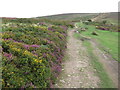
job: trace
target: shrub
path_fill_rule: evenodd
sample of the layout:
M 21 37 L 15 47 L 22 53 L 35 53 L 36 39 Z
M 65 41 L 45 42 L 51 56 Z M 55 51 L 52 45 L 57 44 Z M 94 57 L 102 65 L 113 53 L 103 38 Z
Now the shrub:
M 71 24 L 59 21 L 41 20 L 42 23 L 43 21 L 45 25 L 38 24 L 36 23 L 41 22 L 37 19 L 5 19 L 6 20 L 3 20 L 4 25 L 3 23 L 2 43 L 2 47 L 3 51 L 2 52 L 3 60 L 2 64 L 3 68 L 3 75 L 2 79 L 3 85 L 2 83 L 3 88 L 9 88 L 7 87 L 18 88 L 47 88 L 51 87 L 52 83 L 54 82 L 61 71 L 61 65 L 62 59 L 64 55 L 64 51 L 66 47 L 66 40 L 67 32 L 67 28 L 73 24 Z

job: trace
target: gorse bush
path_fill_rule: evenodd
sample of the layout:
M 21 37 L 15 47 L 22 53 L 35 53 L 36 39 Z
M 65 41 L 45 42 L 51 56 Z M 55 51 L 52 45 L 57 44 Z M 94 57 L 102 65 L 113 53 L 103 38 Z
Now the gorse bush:
M 87 25 L 92 25 L 97 26 L 96 29 L 104 30 L 109 31 L 116 32 L 120 32 L 120 26 L 118 25 L 110 24 L 112 23 L 108 23 L 105 21 L 101 21 L 103 22 L 82 22 Z
M 2 31 L 0 35 L 2 36 L 2 46 L 0 49 L 1 51 L 2 49 L 2 64 L 3 68 L 2 73 L 2 84 L 3 88 L 13 87 L 14 88 L 47 88 L 52 87 L 52 83 L 54 82 L 61 71 L 61 63 L 64 55 L 64 51 L 66 47 L 66 42 L 67 30 L 69 26 L 69 24 L 71 28 L 72 24 L 62 22 L 61 21 L 59 25 L 58 22 L 60 21 L 56 21 L 57 24 L 53 23 L 53 21 L 50 22 L 49 20 L 47 21 L 44 20 L 44 24 L 42 20 L 42 22 L 38 23 L 39 20 L 37 19 L 3 19 Z

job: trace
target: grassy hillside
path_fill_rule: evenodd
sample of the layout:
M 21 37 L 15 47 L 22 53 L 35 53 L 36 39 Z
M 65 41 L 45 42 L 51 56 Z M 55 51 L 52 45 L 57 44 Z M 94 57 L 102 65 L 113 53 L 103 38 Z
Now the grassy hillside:
M 81 27 L 84 27 L 89 28 L 85 31 L 81 32 L 81 31 L 79 28 L 78 31 L 85 36 L 90 37 L 91 37 L 97 40 L 98 43 L 99 41 L 99 43 L 102 48 L 101 49 L 112 55 L 112 57 L 116 60 L 120 59 L 118 57 L 118 46 L 119 48 L 118 43 L 118 36 L 119 32 L 112 32 L 108 30 L 102 30 L 98 29 L 93 25 L 86 25 L 82 23 L 77 23 L 77 25 Z M 99 35 L 92 35 L 93 31 L 94 32 L 97 34 Z
M 99 14 L 95 13 L 69 13 L 67 14 L 61 14 L 48 16 L 40 17 L 36 17 L 39 18 L 43 18 L 50 19 L 54 20 L 52 19 L 57 20 L 74 20 L 72 21 L 77 20 L 82 20 L 80 19 L 84 20 L 82 19 L 86 20 L 94 17 Z
M 100 22 L 105 20 L 110 23 L 115 24 L 119 23 L 118 22 L 118 12 L 112 12 L 108 13 L 101 13 L 96 17 L 94 18 L 96 22 Z

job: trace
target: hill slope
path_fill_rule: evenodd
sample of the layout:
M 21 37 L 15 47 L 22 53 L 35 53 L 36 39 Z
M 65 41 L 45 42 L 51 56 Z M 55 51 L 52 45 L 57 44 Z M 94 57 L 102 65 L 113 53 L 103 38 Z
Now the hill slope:
M 74 20 L 87 19 L 95 17 L 95 16 L 99 14 L 97 13 L 67 13 L 69 14 L 64 14 L 52 15 L 48 16 L 38 17 L 36 18 L 43 18 L 50 19 L 63 20 Z
M 111 12 L 109 13 L 101 13 L 94 18 L 91 19 L 94 21 L 99 21 L 97 22 L 101 21 L 106 20 L 113 23 L 117 23 L 118 21 L 118 12 Z

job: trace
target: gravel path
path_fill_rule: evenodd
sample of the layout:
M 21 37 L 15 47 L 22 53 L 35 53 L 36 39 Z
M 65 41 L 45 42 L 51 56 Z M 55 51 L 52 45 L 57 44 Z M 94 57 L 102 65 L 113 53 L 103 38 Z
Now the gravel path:
M 68 40 L 67 47 L 68 48 L 66 52 L 67 59 L 63 63 L 63 68 L 61 73 L 57 80 L 57 81 L 54 86 L 56 88 L 98 88 L 98 83 L 100 82 L 99 77 L 94 74 L 95 70 L 93 68 L 90 63 L 90 60 L 86 51 L 86 48 L 82 46 L 82 41 L 79 40 L 74 37 L 73 36 L 74 33 L 73 30 L 69 30 L 68 33 L 68 38 L 69 36 Z

